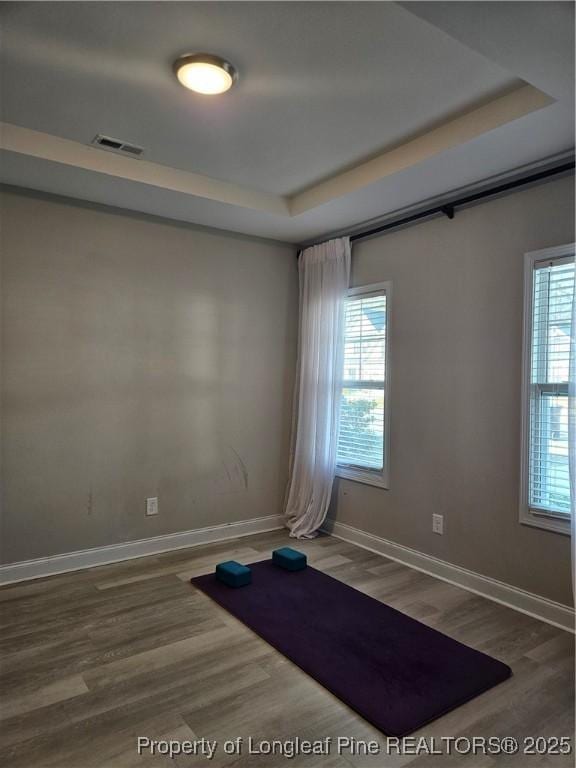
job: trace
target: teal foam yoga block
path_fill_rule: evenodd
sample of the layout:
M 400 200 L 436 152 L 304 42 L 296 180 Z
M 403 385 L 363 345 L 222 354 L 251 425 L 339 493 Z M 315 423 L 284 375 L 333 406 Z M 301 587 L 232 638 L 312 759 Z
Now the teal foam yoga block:
M 251 583 L 252 573 L 250 568 L 235 561 L 227 561 L 217 565 L 216 570 L 216 578 L 231 587 L 239 587 L 247 585 Z
M 273 551 L 272 559 L 274 564 L 287 570 L 292 571 L 297 571 L 306 568 L 307 564 L 307 559 L 305 554 L 297 551 L 289 547 L 284 547 Z

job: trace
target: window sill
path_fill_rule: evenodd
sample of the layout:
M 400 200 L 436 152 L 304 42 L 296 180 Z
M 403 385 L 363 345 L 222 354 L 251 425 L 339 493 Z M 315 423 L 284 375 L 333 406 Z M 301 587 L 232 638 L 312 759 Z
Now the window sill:
M 559 517 L 535 510 L 527 509 L 523 509 L 520 514 L 520 523 L 526 525 L 566 535 L 570 535 L 571 532 L 570 517 Z
M 388 477 L 382 472 L 378 472 L 357 468 L 342 466 L 337 466 L 336 471 L 336 476 L 364 484 L 370 485 L 384 489 L 389 489 Z

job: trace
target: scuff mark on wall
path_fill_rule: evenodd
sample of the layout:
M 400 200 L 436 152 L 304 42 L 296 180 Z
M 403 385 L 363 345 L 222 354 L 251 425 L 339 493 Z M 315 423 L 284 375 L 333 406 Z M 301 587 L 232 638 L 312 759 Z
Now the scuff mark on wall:
M 244 482 L 244 486 L 247 490 L 248 486 L 248 472 L 246 467 L 243 461 L 235 449 L 229 446 L 229 448 L 235 456 L 238 463 L 238 466 L 242 474 Z
M 229 482 L 232 482 L 232 478 L 229 469 L 225 460 L 222 460 L 222 464 L 226 473 L 227 477 Z

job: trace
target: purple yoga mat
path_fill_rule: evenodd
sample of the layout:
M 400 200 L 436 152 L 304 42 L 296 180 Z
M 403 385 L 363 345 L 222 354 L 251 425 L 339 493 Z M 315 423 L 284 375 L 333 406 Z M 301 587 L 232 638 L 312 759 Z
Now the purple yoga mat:
M 403 737 L 508 678 L 512 672 L 507 665 L 470 648 L 333 578 L 309 566 L 300 572 L 284 571 L 268 561 L 252 563 L 252 585 L 235 589 L 222 584 L 212 573 L 191 579 L 192 584 L 204 592 L 386 735 Z

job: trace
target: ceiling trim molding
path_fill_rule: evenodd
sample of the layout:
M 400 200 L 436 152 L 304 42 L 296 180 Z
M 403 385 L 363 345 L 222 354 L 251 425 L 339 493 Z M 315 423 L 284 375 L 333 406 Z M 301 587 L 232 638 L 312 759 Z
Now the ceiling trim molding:
M 505 172 L 481 179 L 471 184 L 456 188 L 442 194 L 423 199 L 415 203 L 357 223 L 351 226 L 325 232 L 321 237 L 311 238 L 300 241 L 297 245 L 298 249 L 306 248 L 323 241 L 345 236 L 355 239 L 367 230 L 375 229 L 388 224 L 394 224 L 394 229 L 389 231 L 397 231 L 396 227 L 401 228 L 428 221 L 431 217 L 410 223 L 402 223 L 403 219 L 420 214 L 428 209 L 444 206 L 449 207 L 455 198 L 462 198 L 476 194 L 510 182 L 518 181 L 539 173 L 544 173 L 567 163 L 574 163 L 575 157 L 574 149 L 571 149 L 509 170 Z M 488 197 L 460 206 L 461 210 L 488 202 L 541 184 L 546 184 L 575 173 L 573 169 L 564 171 L 510 190 L 492 194 Z M 388 233 L 380 232 L 369 237 L 378 237 Z
M 290 214 L 295 216 L 344 195 L 365 187 L 399 171 L 415 165 L 441 152 L 471 140 L 491 130 L 552 104 L 555 100 L 547 94 L 531 85 L 524 83 L 513 90 L 440 125 L 418 137 L 382 154 L 343 173 L 337 175 L 290 198 Z
M 77 142 L 8 123 L 0 123 L 0 147 L 4 150 L 35 157 L 169 190 L 233 205 L 274 214 L 289 215 L 288 204 L 283 198 L 209 177 L 134 158 L 128 158 Z
M 424 161 L 442 152 L 478 137 L 485 133 L 553 103 L 554 99 L 533 86 L 523 83 L 517 88 L 445 122 L 429 131 L 347 171 L 338 174 L 291 197 L 283 197 L 144 160 L 125 157 L 74 141 L 8 123 L 0 123 L 0 148 L 7 151 L 50 161 L 187 195 L 284 217 L 296 217 L 330 201 L 347 195 Z

